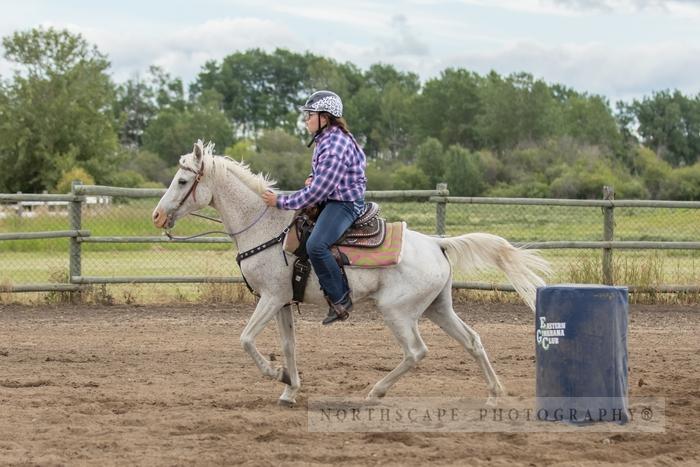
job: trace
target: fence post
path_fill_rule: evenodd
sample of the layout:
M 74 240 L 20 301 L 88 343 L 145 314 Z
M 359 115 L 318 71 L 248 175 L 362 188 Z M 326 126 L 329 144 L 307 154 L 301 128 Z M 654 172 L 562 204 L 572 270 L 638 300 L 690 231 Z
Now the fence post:
M 605 285 L 613 285 L 613 252 L 612 248 L 604 248 L 603 251 L 602 263 L 603 281 Z M 614 206 L 607 206 L 603 208 L 604 213 L 603 240 L 606 241 L 613 241 L 614 237 Z M 614 187 L 610 186 L 603 186 L 603 192 L 604 200 L 614 201 Z
M 21 219 L 23 216 L 24 207 L 23 206 L 21 201 L 19 200 L 18 199 L 16 211 L 17 216 Z M 17 191 L 16 194 L 19 195 L 23 193 L 21 191 Z
M 70 237 L 69 258 L 69 282 L 73 282 L 73 276 L 81 276 L 81 243 L 77 237 Z M 82 208 L 82 199 L 74 199 L 70 204 L 69 218 L 71 230 L 81 230 L 82 226 L 82 218 L 81 214 Z M 82 182 L 78 180 L 74 180 L 71 185 L 71 193 L 76 196 L 75 186 L 82 185 Z
M 436 234 L 444 237 L 446 230 L 446 207 L 447 203 L 443 201 L 436 203 Z M 449 196 L 449 191 L 447 187 L 447 183 L 439 183 L 436 185 L 436 189 L 438 192 L 438 196 Z

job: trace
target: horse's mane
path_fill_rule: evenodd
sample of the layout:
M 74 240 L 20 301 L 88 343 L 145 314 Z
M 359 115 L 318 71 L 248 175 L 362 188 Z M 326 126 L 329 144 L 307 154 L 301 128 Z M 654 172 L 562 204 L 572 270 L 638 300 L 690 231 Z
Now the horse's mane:
M 223 161 L 227 171 L 232 173 L 246 186 L 255 192 L 261 194 L 274 188 L 276 181 L 268 177 L 268 175 L 261 173 L 254 173 L 250 168 L 248 164 L 242 161 L 237 161 L 228 156 L 222 155 L 213 155 L 214 143 L 210 142 L 204 145 L 200 139 L 195 145 L 199 145 L 203 153 L 203 157 L 208 158 L 216 158 Z
M 225 155 L 217 155 L 216 157 L 222 159 L 225 163 L 226 169 L 237 177 L 248 187 L 256 193 L 261 194 L 268 190 L 272 190 L 276 184 L 276 180 L 268 178 L 268 175 L 261 173 L 254 173 L 250 168 L 248 164 L 242 161 L 237 161 Z

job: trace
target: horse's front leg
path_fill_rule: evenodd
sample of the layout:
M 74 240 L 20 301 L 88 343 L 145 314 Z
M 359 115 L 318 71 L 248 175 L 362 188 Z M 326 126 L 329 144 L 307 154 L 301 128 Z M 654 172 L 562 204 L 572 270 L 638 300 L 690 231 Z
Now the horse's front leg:
M 286 384 L 291 384 L 287 371 L 283 368 L 273 368 L 270 363 L 257 349 L 255 343 L 255 338 L 264 328 L 268 322 L 280 312 L 284 304 L 277 299 L 263 295 L 260 300 L 254 312 L 242 333 L 240 339 L 243 349 L 251 356 L 263 375 L 273 378 Z
M 299 389 L 300 385 L 298 372 L 296 364 L 295 345 L 295 334 L 293 313 L 290 305 L 285 305 L 276 316 L 282 344 L 282 349 L 284 354 L 286 367 L 287 368 L 290 381 L 279 399 L 279 404 L 285 406 L 293 406 L 296 402 L 295 397 Z

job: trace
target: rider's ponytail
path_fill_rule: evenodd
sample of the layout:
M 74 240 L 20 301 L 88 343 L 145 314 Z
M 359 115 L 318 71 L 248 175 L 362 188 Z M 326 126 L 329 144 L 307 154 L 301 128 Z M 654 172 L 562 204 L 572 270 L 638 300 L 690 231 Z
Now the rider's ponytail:
M 343 133 L 348 134 L 350 133 L 349 128 L 347 122 L 344 117 L 336 117 L 332 115 L 327 113 L 328 122 L 329 126 L 336 126 L 340 128 Z

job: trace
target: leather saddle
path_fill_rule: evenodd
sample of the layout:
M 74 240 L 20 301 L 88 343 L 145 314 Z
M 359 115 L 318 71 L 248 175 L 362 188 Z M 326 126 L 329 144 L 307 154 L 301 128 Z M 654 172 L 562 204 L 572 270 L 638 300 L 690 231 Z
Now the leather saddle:
M 334 245 L 370 248 L 378 247 L 384 242 L 386 235 L 386 220 L 379 217 L 380 209 L 379 205 L 373 202 L 369 202 L 365 206 L 364 211 Z M 306 257 L 306 243 L 316 223 L 320 210 L 315 206 L 298 211 L 293 221 L 284 242 L 284 250 L 299 257 Z
M 303 302 L 306 285 L 311 268 L 306 249 L 306 244 L 321 211 L 318 207 L 314 206 L 297 212 L 284 239 L 283 248 L 286 252 L 294 254 L 297 258 L 294 263 L 292 280 L 293 294 L 293 302 L 299 303 Z M 344 246 L 374 248 L 380 246 L 385 240 L 387 228 L 385 219 L 378 217 L 380 208 L 378 204 L 370 202 L 365 205 L 364 211 L 334 245 L 331 250 L 345 277 L 343 266 L 350 264 L 350 259 L 337 247 Z

